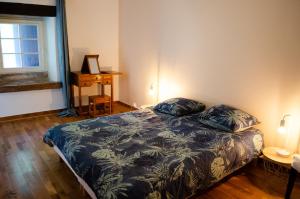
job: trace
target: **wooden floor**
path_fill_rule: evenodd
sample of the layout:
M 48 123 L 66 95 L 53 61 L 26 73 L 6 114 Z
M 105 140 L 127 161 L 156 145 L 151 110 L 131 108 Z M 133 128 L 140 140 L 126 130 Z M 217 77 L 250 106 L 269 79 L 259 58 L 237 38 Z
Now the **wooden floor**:
M 18 198 L 31 199 L 31 198 L 40 199 L 69 198 L 67 199 L 89 198 L 80 188 L 74 176 L 64 163 L 61 163 L 57 155 L 52 148 L 42 142 L 42 137 L 48 128 L 57 123 L 62 123 L 84 119 L 83 117 L 77 118 L 60 118 L 53 115 L 39 117 L 0 123 L 0 199 L 7 199 Z M 277 177 L 265 171 L 259 166 L 250 166 L 240 174 L 234 176 L 219 185 L 196 197 L 197 199 L 204 198 L 206 199 L 211 198 L 224 199 L 241 198 L 245 199 L 250 198 L 256 199 L 263 198 L 283 198 L 286 185 L 286 179 Z M 130 109 L 119 104 L 114 104 L 114 113 L 124 112 Z M 300 198 L 300 184 L 297 182 L 292 198 Z

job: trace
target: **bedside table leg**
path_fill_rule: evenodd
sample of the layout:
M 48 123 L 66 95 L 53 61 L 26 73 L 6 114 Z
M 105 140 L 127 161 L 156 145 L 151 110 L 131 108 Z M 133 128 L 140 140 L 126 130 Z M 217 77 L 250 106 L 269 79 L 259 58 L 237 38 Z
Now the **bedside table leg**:
M 82 108 L 82 101 L 81 90 L 81 86 L 78 86 L 78 90 L 79 102 L 79 112 L 81 115 L 83 111 Z
M 298 171 L 293 168 L 291 168 L 289 176 L 288 183 L 285 195 L 285 199 L 290 199 L 290 198 L 292 191 L 297 175 Z

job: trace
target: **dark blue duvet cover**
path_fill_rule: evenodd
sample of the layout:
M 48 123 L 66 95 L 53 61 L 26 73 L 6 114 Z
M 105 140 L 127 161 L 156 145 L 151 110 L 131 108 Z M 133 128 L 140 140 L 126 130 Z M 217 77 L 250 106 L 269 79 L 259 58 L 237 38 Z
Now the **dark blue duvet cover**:
M 48 130 L 44 137 L 44 141 L 50 145 L 56 145 L 62 153 L 75 172 L 90 186 L 98 198 L 104 199 L 127 198 L 147 198 L 151 199 L 168 198 L 186 198 L 193 195 L 197 191 L 206 189 L 236 170 L 247 164 L 260 153 L 263 143 L 262 136 L 258 129 L 251 128 L 242 132 L 236 133 L 225 132 L 205 125 L 194 115 L 177 117 L 154 112 L 150 109 L 145 109 L 132 112 L 59 125 Z

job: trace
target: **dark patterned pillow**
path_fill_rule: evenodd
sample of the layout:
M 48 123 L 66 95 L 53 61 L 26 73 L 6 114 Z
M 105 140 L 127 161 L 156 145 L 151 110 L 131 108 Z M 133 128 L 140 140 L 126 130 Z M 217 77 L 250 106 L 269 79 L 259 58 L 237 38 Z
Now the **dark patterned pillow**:
M 240 132 L 260 123 L 257 118 L 241 110 L 225 105 L 218 105 L 212 107 L 205 111 L 199 114 L 201 123 L 226 131 L 233 132 Z
M 198 102 L 194 100 L 183 98 L 172 98 L 157 104 L 154 108 L 154 110 L 167 114 L 169 114 L 175 116 L 180 116 L 198 112 L 202 111 L 205 109 L 205 105 L 202 103 Z

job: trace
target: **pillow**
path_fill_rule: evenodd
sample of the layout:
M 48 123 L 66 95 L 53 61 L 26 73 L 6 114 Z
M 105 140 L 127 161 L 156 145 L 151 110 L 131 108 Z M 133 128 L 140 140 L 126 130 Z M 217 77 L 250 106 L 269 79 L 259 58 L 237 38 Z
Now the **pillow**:
M 154 110 L 167 114 L 175 116 L 180 116 L 198 112 L 202 111 L 205 109 L 205 105 L 202 103 L 198 102 L 194 100 L 183 98 L 172 98 L 157 104 L 154 108 Z
M 257 119 L 257 118 L 241 110 L 225 105 L 218 105 L 212 107 L 205 111 L 199 114 L 201 119 L 200 122 L 213 127 L 216 128 L 226 131 L 233 132 L 240 132 L 260 123 Z

